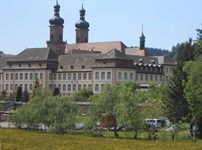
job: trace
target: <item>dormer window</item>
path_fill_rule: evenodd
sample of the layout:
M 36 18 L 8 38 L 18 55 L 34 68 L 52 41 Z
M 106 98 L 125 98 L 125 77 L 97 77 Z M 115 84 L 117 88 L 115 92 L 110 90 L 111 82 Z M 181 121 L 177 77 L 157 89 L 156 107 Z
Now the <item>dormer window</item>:
M 155 60 L 151 60 L 149 61 L 153 64 L 155 64 Z
M 61 65 L 60 68 L 61 69 L 65 68 Z
M 84 69 L 85 69 L 85 65 L 82 65 L 81 68 Z
M 11 63 L 10 65 L 9 63 L 9 67 L 12 67 Z
M 19 64 L 19 68 L 20 67 L 23 65 Z
M 42 67 L 42 65 L 43 64 L 39 63 L 39 66 Z
M 139 62 L 143 62 L 143 59 L 139 59 Z
M 31 67 L 31 64 L 28 64 L 29 67 Z
M 74 66 L 72 65 L 69 67 L 72 69 L 74 69 Z

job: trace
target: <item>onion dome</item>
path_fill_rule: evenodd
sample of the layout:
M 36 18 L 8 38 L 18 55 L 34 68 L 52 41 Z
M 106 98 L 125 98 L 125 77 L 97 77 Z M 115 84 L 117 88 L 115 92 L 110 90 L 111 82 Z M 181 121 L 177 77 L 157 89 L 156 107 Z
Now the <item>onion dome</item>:
M 49 19 L 49 23 L 52 25 L 57 26 L 62 26 L 64 23 L 64 19 L 59 16 L 60 6 L 57 1 L 56 4 L 54 7 L 54 16 L 53 17 Z
M 83 4 L 82 7 L 80 11 L 80 19 L 77 23 L 76 21 L 75 27 L 78 29 L 88 29 L 90 25 L 89 24 L 86 20 L 85 22 L 85 14 L 86 10 L 83 8 Z

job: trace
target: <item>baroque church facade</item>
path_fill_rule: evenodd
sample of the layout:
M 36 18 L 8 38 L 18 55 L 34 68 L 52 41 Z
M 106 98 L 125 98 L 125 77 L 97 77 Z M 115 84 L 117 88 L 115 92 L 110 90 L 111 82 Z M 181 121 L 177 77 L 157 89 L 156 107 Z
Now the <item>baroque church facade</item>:
M 121 84 L 130 81 L 139 83 L 142 88 L 147 88 L 151 82 L 155 82 L 159 84 L 165 83 L 169 81 L 172 75 L 172 68 L 176 66 L 175 62 L 163 56 L 151 56 L 145 47 L 145 37 L 143 33 L 140 37 L 140 44 L 139 48 L 129 48 L 122 41 L 104 42 L 99 42 L 91 43 L 88 41 L 89 37 L 88 36 L 90 24 L 85 19 L 85 10 L 82 5 L 80 12 L 80 20 L 75 24 L 76 30 L 75 28 L 76 33 L 75 44 L 69 44 L 63 40 L 63 28 L 64 21 L 60 16 L 60 6 L 57 1 L 54 10 L 54 16 L 49 20 L 50 26 L 50 38 L 47 42 L 47 47 L 43 48 L 28 48 L 13 57 L 0 57 L 0 91 L 5 89 L 9 95 L 20 85 L 24 91 L 26 89 L 31 93 L 33 89 L 36 77 L 40 80 L 40 84 L 47 90 L 53 90 L 54 87 L 59 87 L 61 95 L 69 97 L 72 96 L 73 92 L 77 91 L 85 87 L 92 89 L 94 93 L 99 93 L 102 87 L 105 83 L 114 84 Z

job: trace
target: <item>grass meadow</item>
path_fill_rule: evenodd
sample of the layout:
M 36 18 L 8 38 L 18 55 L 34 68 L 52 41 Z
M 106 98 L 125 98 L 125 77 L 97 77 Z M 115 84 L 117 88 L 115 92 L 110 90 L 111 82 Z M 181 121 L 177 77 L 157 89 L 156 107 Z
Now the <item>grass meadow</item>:
M 58 134 L 50 134 L 42 132 L 29 131 L 16 129 L 10 129 L 0 128 L 0 150 L 202 150 L 202 140 L 198 140 L 197 142 L 192 142 L 191 140 L 173 141 L 166 141 L 168 142 L 157 140 L 148 140 L 144 138 L 144 134 L 140 135 L 140 139 L 135 140 L 130 138 L 133 136 L 130 134 L 126 134 L 123 132 L 119 133 L 121 138 L 113 138 L 113 132 L 107 132 L 107 138 L 101 137 L 92 137 L 92 134 L 82 131 L 76 131 L 69 135 L 67 134 L 62 135 Z

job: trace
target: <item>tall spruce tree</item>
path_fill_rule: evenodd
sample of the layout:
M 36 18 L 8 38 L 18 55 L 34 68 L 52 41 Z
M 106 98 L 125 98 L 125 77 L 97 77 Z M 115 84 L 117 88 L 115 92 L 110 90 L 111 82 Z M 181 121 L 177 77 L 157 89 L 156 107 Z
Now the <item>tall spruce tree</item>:
M 22 101 L 22 87 L 20 86 L 18 86 L 16 96 L 16 101 Z
M 175 69 L 173 69 L 173 76 L 168 86 L 168 94 L 167 98 L 165 98 L 163 102 L 167 108 L 167 110 L 166 108 L 168 118 L 175 123 L 178 122 L 189 115 L 190 112 L 188 104 L 184 95 L 184 82 L 187 82 L 187 74 L 183 71 L 183 67 L 186 61 L 194 60 L 196 54 L 195 51 L 194 47 L 192 43 L 192 39 L 189 39 L 189 41 L 181 44 L 180 48 L 179 46 L 177 57 L 176 56 L 177 65 Z

